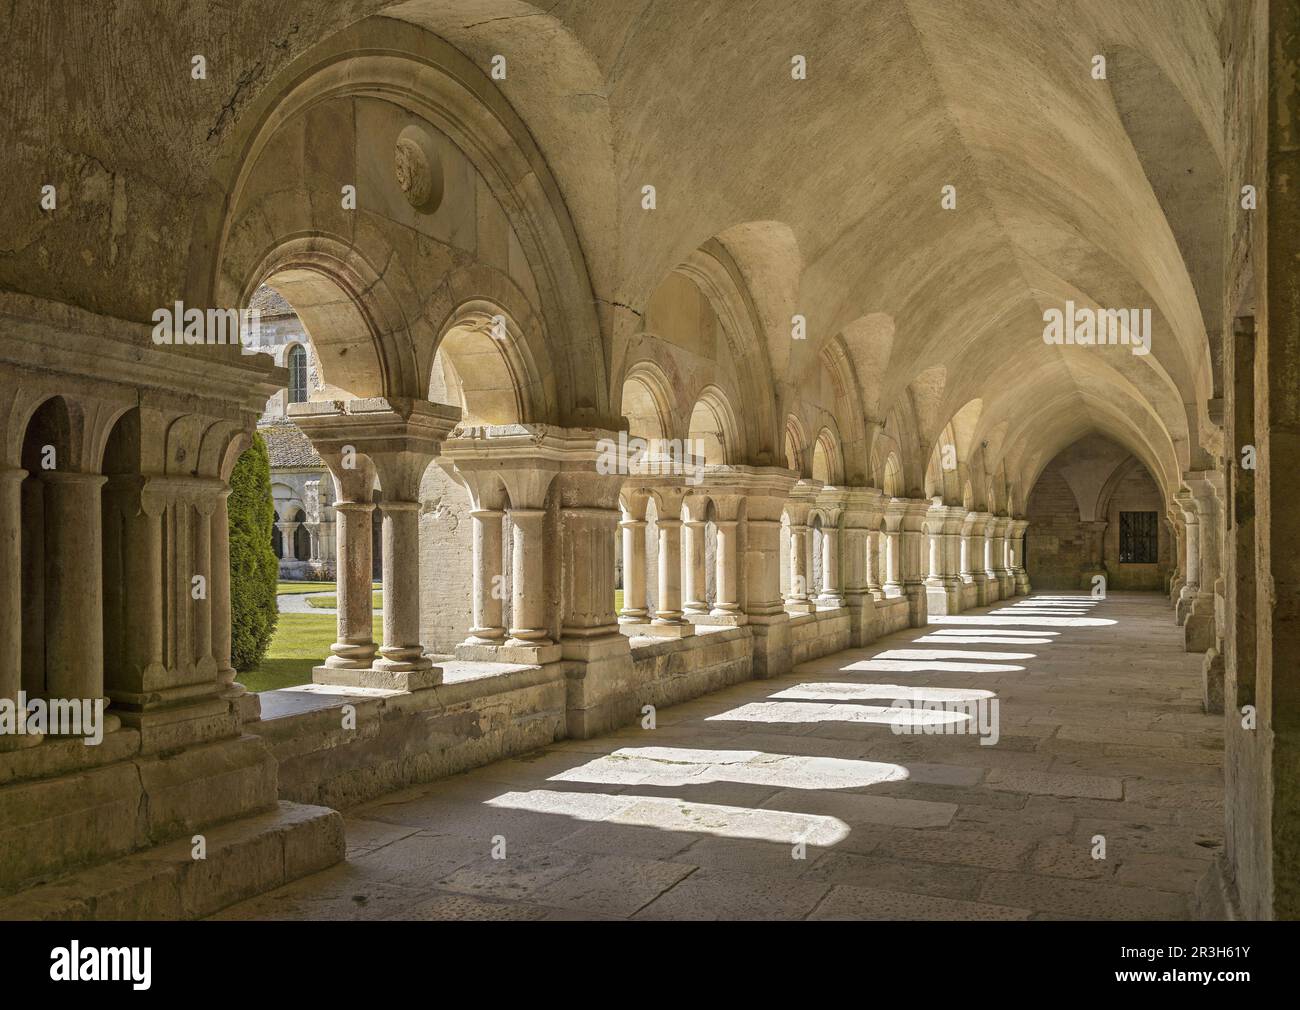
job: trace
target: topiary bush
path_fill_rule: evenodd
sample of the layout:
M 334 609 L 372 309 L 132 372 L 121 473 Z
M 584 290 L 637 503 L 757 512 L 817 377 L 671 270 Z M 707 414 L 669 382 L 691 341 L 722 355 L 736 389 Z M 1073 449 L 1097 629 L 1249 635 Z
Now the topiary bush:
M 255 434 L 253 444 L 240 455 L 230 481 L 231 490 L 228 501 L 231 581 L 232 665 L 238 671 L 254 670 L 262 661 L 270 645 L 278 620 L 277 598 L 278 564 L 272 545 L 272 533 L 275 515 L 271 490 L 269 456 L 261 434 Z

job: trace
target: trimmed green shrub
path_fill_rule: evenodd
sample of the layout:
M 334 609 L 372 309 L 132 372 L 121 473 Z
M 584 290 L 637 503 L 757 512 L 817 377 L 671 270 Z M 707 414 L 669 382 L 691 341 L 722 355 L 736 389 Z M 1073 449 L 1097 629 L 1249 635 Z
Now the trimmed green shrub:
M 276 629 L 278 614 L 276 591 L 279 567 L 272 545 L 272 534 L 275 515 L 270 482 L 269 456 L 261 434 L 255 434 L 253 444 L 240 456 L 230 480 L 231 490 L 228 501 L 230 539 L 232 650 L 232 666 L 239 671 L 255 669 L 263 660 Z

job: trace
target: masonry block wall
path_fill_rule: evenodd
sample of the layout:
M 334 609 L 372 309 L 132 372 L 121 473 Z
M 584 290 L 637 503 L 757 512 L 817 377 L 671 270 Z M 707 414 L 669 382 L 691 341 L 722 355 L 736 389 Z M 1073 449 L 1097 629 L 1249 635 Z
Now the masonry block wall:
M 1058 454 L 1044 469 L 1029 496 L 1026 513 L 1030 521 L 1026 565 L 1032 585 L 1038 589 L 1069 590 L 1092 587 L 1092 575 L 1105 571 L 1108 588 L 1130 590 L 1161 590 L 1173 566 L 1174 539 L 1165 516 L 1164 499 L 1146 467 L 1130 453 L 1101 436 L 1087 436 Z M 1149 564 L 1120 563 L 1120 529 L 1122 512 L 1154 512 L 1157 516 L 1157 562 Z
M 1043 473 L 1030 496 L 1027 507 L 1027 515 L 1030 525 L 1027 537 L 1026 565 L 1032 586 L 1041 590 L 1063 590 L 1080 588 L 1080 575 L 1086 559 L 1086 538 L 1080 522 L 1078 505 L 1074 493 L 1060 472 L 1059 466 L 1055 460 Z
M 1173 543 L 1172 532 L 1165 517 L 1162 496 L 1148 472 L 1139 465 L 1131 468 L 1114 489 L 1106 516 L 1104 539 L 1104 559 L 1108 574 L 1108 584 L 1111 588 L 1127 590 L 1160 590 L 1164 585 L 1173 563 Z M 1120 513 L 1125 511 L 1140 512 L 1156 512 L 1158 516 L 1158 561 L 1154 564 L 1120 564 Z

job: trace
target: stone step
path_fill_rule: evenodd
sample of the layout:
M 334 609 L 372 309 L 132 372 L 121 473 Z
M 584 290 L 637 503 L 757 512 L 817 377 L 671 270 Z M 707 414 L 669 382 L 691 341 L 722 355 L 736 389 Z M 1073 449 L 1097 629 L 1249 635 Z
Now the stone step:
M 183 838 L 39 884 L 0 900 L 0 920 L 175 920 L 203 918 L 231 904 L 262 893 L 340 862 L 346 853 L 343 816 L 330 808 L 280 801 L 274 810 L 203 829 L 207 857 L 195 860 L 193 837 Z

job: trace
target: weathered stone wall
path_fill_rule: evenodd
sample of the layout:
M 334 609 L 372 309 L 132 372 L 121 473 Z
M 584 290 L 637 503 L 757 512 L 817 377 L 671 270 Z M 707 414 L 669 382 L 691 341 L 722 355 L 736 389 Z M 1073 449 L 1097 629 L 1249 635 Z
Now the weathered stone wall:
M 250 724 L 249 729 L 265 741 L 280 764 L 280 797 L 338 808 L 350 807 L 411 784 L 430 781 L 544 746 L 564 736 L 566 688 L 559 663 L 544 667 L 523 667 L 504 673 L 451 682 L 413 693 L 343 692 L 327 696 L 328 702 L 320 707 Z M 345 728 L 341 705 L 355 706 L 355 728 Z M 276 692 L 281 698 L 268 700 L 268 714 L 273 716 L 278 704 L 289 704 L 288 692 Z
M 1038 590 L 1071 590 L 1079 588 L 1081 572 L 1086 560 L 1086 538 L 1080 522 L 1078 502 L 1073 491 L 1062 475 L 1057 461 L 1053 461 L 1038 480 L 1028 501 L 1027 514 L 1030 524 L 1027 534 L 1026 566 L 1032 585 Z
M 430 466 L 421 484 L 420 549 L 421 640 L 428 651 L 438 654 L 451 654 L 457 645 L 466 639 L 472 618 L 472 574 L 473 536 L 468 493 L 439 466 Z M 500 592 L 509 593 L 504 578 Z M 510 572 L 507 564 L 500 571 Z
M 846 609 L 820 611 L 814 614 L 801 615 L 791 620 L 790 644 L 793 663 L 797 665 L 850 647 L 850 620 Z
M 709 632 L 682 639 L 667 639 L 648 644 L 638 644 L 633 650 L 633 669 L 637 688 L 624 696 L 625 724 L 639 718 L 641 705 L 648 704 L 664 707 L 683 702 L 748 679 L 752 676 L 752 640 L 749 628 L 743 627 Z
M 1108 574 L 1108 586 L 1113 589 L 1136 590 L 1162 590 L 1173 562 L 1173 546 L 1172 533 L 1164 516 L 1164 504 L 1161 494 L 1145 468 L 1135 466 L 1121 480 L 1112 493 L 1104 537 L 1104 560 Z M 1154 511 L 1158 517 L 1158 562 L 1154 564 L 1121 564 L 1119 560 L 1120 513 L 1124 511 Z
M 1163 496 L 1148 470 L 1126 450 L 1100 436 L 1089 436 L 1071 445 L 1047 465 L 1031 492 L 1026 508 L 1030 524 L 1027 535 L 1026 565 L 1032 586 L 1041 590 L 1070 590 L 1090 588 L 1092 575 L 1104 565 L 1108 586 L 1116 589 L 1161 590 L 1173 565 L 1173 535 L 1164 516 L 1166 506 Z M 1148 511 L 1158 513 L 1158 562 L 1154 564 L 1121 564 L 1119 560 L 1120 513 L 1124 511 Z

